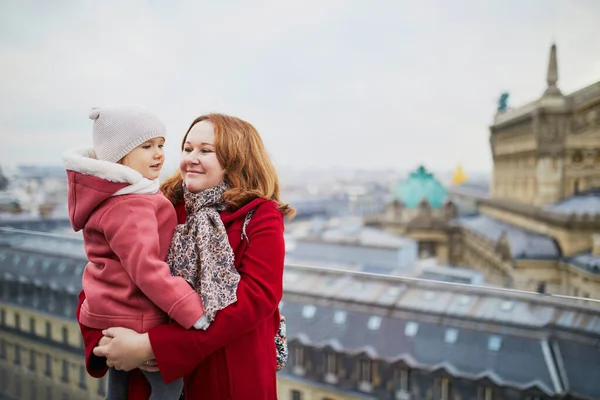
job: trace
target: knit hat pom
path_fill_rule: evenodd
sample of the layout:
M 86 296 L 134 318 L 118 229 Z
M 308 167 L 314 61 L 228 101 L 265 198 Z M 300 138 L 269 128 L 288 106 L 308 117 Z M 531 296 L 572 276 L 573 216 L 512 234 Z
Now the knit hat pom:
M 99 116 L 100 114 L 100 108 L 98 107 L 93 107 L 90 112 L 89 114 L 89 118 L 92 120 L 96 120 Z

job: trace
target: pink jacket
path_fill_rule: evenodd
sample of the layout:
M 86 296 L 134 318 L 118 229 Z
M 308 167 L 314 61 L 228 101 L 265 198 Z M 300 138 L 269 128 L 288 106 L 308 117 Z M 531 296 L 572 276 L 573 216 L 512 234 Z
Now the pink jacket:
M 85 250 L 89 261 L 83 273 L 82 284 L 86 299 L 82 304 L 79 322 L 87 326 L 100 329 L 116 326 L 129 328 L 139 332 L 146 332 L 151 328 L 168 322 L 167 314 L 187 330 L 204 314 L 201 299 L 184 279 L 172 276 L 169 267 L 165 262 L 172 235 L 177 223 L 174 207 L 158 189 L 158 182 L 145 179 L 137 171 L 119 164 L 96 160 L 93 150 L 75 149 L 65 153 L 63 157 L 68 179 L 68 201 L 70 221 L 75 231 L 83 230 Z

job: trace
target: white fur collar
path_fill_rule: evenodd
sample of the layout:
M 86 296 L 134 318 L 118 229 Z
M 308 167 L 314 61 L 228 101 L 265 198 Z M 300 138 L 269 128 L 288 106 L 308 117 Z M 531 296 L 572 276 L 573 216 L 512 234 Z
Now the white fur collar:
M 130 184 L 112 195 L 114 196 L 128 194 L 151 194 L 156 193 L 159 189 L 159 180 L 150 180 L 143 177 L 140 173 L 129 167 L 119 164 L 97 159 L 93 148 L 75 148 L 66 151 L 63 155 L 63 161 L 65 169 L 96 177 L 112 182 L 123 183 Z

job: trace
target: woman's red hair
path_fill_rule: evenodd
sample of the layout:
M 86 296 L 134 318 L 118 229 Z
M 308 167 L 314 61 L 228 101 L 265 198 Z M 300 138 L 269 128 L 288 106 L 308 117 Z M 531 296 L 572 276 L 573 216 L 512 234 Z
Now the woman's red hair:
M 182 149 L 190 131 L 195 124 L 204 120 L 210 121 L 213 125 L 215 137 L 215 150 L 218 161 L 225 170 L 225 179 L 232 188 L 224 193 L 223 198 L 229 209 L 236 210 L 256 198 L 263 198 L 273 200 L 278 203 L 280 211 L 289 219 L 293 218 L 296 210 L 280 200 L 279 180 L 273 164 L 267 153 L 259 134 L 251 124 L 236 117 L 215 113 L 211 113 L 197 118 L 193 121 L 182 140 Z M 170 201 L 175 205 L 183 201 L 182 176 L 178 169 L 174 174 L 162 183 L 161 190 Z

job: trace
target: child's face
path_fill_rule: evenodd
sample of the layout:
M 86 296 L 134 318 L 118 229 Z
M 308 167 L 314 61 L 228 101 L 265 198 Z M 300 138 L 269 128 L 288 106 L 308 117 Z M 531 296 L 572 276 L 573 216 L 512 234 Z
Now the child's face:
M 146 178 L 152 180 L 157 179 L 164 162 L 164 153 L 163 148 L 165 140 L 164 138 L 155 138 L 145 142 L 137 147 L 125 156 L 121 161 L 122 164 L 131 168 L 139 172 Z

